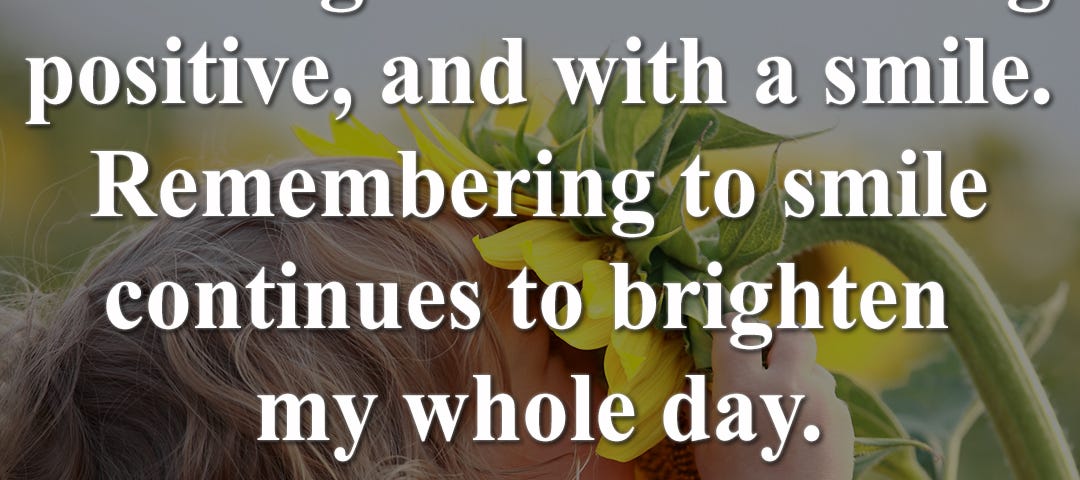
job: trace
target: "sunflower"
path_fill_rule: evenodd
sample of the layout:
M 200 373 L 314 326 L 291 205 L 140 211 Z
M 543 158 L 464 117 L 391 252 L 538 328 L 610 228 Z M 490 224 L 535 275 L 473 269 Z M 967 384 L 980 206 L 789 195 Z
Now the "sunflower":
M 510 270 L 530 269 L 545 285 L 566 282 L 580 289 L 583 306 L 581 317 L 572 328 L 553 332 L 575 349 L 603 352 L 604 376 L 610 393 L 628 396 L 635 414 L 615 421 L 621 432 L 633 431 L 627 441 L 617 443 L 602 439 L 597 448 L 598 455 L 621 462 L 633 461 L 665 439 L 662 416 L 666 400 L 683 389 L 689 371 L 710 368 L 711 337 L 701 329 L 700 307 L 686 332 L 671 332 L 652 327 L 639 330 L 615 329 L 614 262 L 629 264 L 639 279 L 655 285 L 665 282 L 701 279 L 710 260 L 724 259 L 731 272 L 737 272 L 761 255 L 776 250 L 782 237 L 782 216 L 777 208 L 759 208 L 761 212 L 741 221 L 717 220 L 703 226 L 686 224 L 682 197 L 684 185 L 676 181 L 660 182 L 643 204 L 655 209 L 656 230 L 643 238 L 624 239 L 612 232 L 611 218 L 532 219 L 536 210 L 535 185 L 518 184 L 510 194 L 520 222 L 486 238 L 474 238 L 474 244 L 485 261 L 494 267 Z M 526 110 L 516 130 L 502 128 L 495 123 L 492 109 L 473 123 L 467 115 L 461 135 L 455 135 L 425 110 L 419 110 L 427 134 L 405 110 L 401 111 L 421 155 L 419 167 L 437 171 L 447 184 L 465 170 L 475 170 L 491 181 L 497 169 L 547 170 L 597 170 L 605 179 L 626 168 L 654 172 L 656 178 L 670 179 L 702 151 L 774 144 L 789 138 L 764 132 L 707 107 L 646 105 L 642 107 L 606 105 L 598 121 L 599 108 L 587 101 L 573 105 L 564 94 L 537 133 L 526 131 L 534 123 Z M 325 140 L 302 129 L 297 136 L 316 154 L 373 156 L 397 159 L 399 148 L 355 119 L 332 125 L 332 140 Z M 761 195 L 767 207 L 778 207 L 776 190 L 772 182 Z M 640 300 L 632 296 L 628 307 L 632 315 L 645 315 Z M 536 162 L 538 152 L 548 150 L 554 158 L 550 166 Z M 496 201 L 500 193 L 490 189 L 478 202 Z M 620 78 L 615 88 L 625 88 L 625 78 Z M 565 325 L 566 307 L 558 313 Z

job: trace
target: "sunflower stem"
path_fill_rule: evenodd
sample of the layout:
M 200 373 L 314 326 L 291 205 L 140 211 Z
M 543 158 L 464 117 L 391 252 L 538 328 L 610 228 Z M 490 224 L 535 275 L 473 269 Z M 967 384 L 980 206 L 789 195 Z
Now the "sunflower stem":
M 782 250 L 748 267 L 745 278 L 764 279 L 777 263 L 808 249 L 830 242 L 849 241 L 869 247 L 888 259 L 913 282 L 938 281 L 947 294 L 946 313 L 950 336 L 987 410 L 1016 479 L 1080 479 L 1065 436 L 1044 389 L 1016 331 L 989 285 L 970 259 L 956 243 L 939 225 L 924 221 L 903 220 L 875 221 L 821 218 L 812 214 L 808 219 L 789 221 Z

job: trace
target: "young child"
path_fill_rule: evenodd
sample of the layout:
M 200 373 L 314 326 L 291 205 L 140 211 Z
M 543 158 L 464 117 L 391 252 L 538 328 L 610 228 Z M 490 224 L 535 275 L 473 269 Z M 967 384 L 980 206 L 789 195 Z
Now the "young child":
M 529 478 L 634 479 L 635 467 L 595 456 L 592 445 L 571 442 L 567 436 L 553 443 L 479 443 L 460 435 L 448 442 L 439 434 L 421 443 L 404 402 L 382 401 L 373 412 L 352 461 L 336 462 L 333 442 L 260 442 L 260 394 L 377 394 L 383 400 L 407 394 L 470 393 L 474 374 L 492 374 L 498 391 L 507 391 L 522 404 L 540 391 L 572 396 L 572 373 L 591 373 L 598 400 L 605 392 L 602 367 L 594 352 L 574 351 L 542 328 L 524 332 L 511 325 L 506 287 L 513 273 L 486 266 L 470 239 L 497 232 L 488 220 L 463 220 L 451 213 L 429 220 L 390 218 L 218 218 L 160 219 L 113 251 L 63 295 L 31 298 L 25 311 L 5 310 L 0 323 L 5 328 L 0 386 L 0 479 L 249 479 Z M 370 331 L 358 328 L 331 331 L 255 330 L 248 321 L 250 298 L 240 297 L 236 330 L 197 330 L 192 323 L 168 332 L 145 324 L 122 332 L 106 318 L 106 298 L 111 287 L 127 280 L 146 287 L 170 280 L 186 286 L 201 282 L 247 283 L 263 266 L 271 273 L 288 260 L 297 264 L 297 274 L 290 278 L 267 277 L 267 282 L 396 282 L 404 293 L 420 282 L 433 281 L 445 288 L 464 279 L 479 282 L 484 319 L 475 331 L 401 329 L 394 331 Z M 719 337 L 715 342 L 713 391 L 808 395 L 798 423 L 819 425 L 824 434 L 817 443 L 792 442 L 779 463 L 767 466 L 760 459 L 761 447 L 777 443 L 764 435 L 751 443 L 702 442 L 694 447 L 697 470 L 703 479 L 851 479 L 853 434 L 846 407 L 834 396 L 832 378 L 816 364 L 814 340 L 808 335 L 780 335 L 764 363 L 760 353 L 738 353 Z M 398 167 L 386 161 L 321 159 L 283 164 L 268 170 L 276 183 L 290 170 L 383 169 L 396 179 Z M 129 319 L 148 314 L 146 295 L 122 306 Z M 340 422 L 327 422 L 330 439 L 349 438 Z M 280 298 L 268 297 L 267 316 L 280 315 Z M 326 190 L 319 184 L 310 198 L 318 205 Z M 408 306 L 397 302 L 400 317 L 407 318 Z M 296 306 L 301 320 L 307 308 Z M 349 309 L 350 325 L 358 312 Z

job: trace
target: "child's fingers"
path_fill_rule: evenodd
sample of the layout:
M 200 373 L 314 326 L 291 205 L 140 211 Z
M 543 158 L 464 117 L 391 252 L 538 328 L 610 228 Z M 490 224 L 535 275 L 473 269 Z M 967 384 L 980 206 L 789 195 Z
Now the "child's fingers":
M 741 383 L 751 379 L 759 378 L 764 372 L 761 360 L 761 350 L 740 350 L 732 345 L 731 339 L 734 334 L 733 329 L 713 330 L 712 353 L 712 361 L 714 376 L 714 382 L 730 384 L 735 383 Z
M 776 330 L 774 337 L 774 341 L 770 349 L 767 360 L 769 367 L 789 368 L 802 366 L 808 369 L 816 364 L 817 348 L 816 341 L 812 333 L 803 331 Z
M 837 382 L 834 375 L 822 366 L 818 365 L 813 369 L 816 376 L 827 391 L 835 393 Z

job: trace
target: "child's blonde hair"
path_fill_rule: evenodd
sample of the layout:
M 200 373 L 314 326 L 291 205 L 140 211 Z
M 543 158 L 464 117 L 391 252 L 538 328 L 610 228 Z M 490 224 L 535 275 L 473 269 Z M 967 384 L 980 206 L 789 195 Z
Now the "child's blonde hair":
M 402 330 L 373 332 L 358 328 L 328 331 L 257 331 L 243 320 L 249 309 L 241 288 L 239 330 L 201 331 L 190 324 L 168 333 L 148 325 L 123 333 L 109 323 L 104 312 L 107 293 L 118 282 L 131 281 L 146 287 L 170 280 L 188 286 L 198 282 L 247 282 L 263 267 L 273 273 L 286 261 L 296 262 L 298 274 L 290 279 L 268 277 L 267 282 L 397 282 L 404 293 L 417 283 L 431 281 L 446 287 L 463 280 L 480 282 L 485 316 L 497 305 L 506 274 L 484 265 L 469 238 L 494 232 L 491 222 L 444 215 L 428 220 L 389 218 L 325 218 L 316 214 L 308 217 L 160 219 L 124 243 L 34 319 L 10 309 L 3 312 L 9 325 L 0 366 L 0 478 L 124 479 L 129 478 L 300 478 L 323 479 L 394 478 L 488 478 L 492 472 L 470 442 L 445 442 L 438 434 L 427 442 L 419 441 L 402 402 L 382 401 L 373 412 L 352 462 L 338 463 L 333 456 L 334 442 L 260 443 L 260 394 L 376 394 L 390 400 L 407 393 L 467 393 L 472 374 L 487 372 L 502 378 L 495 328 L 486 317 L 475 332 Z M 289 170 L 301 168 L 313 173 L 347 169 L 388 171 L 394 185 L 400 173 L 393 163 L 370 160 L 321 159 L 283 164 L 268 170 L 276 185 Z M 145 300 L 123 306 L 130 318 L 147 313 Z M 349 439 L 338 421 L 327 422 L 331 439 Z M 270 295 L 266 313 L 273 316 L 279 307 Z M 310 199 L 322 205 L 323 184 Z M 350 309 L 350 324 L 358 313 Z M 407 306 L 397 305 L 404 317 Z

